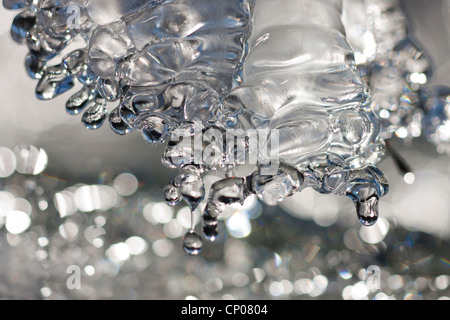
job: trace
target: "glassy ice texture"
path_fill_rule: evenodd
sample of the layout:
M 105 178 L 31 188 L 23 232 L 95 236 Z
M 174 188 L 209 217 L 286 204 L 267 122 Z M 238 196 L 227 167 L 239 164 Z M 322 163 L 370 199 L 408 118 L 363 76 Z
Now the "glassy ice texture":
M 271 132 L 277 132 L 279 136 L 279 147 L 277 155 L 280 161 L 288 165 L 273 176 L 255 171 L 252 178 L 252 188 L 264 202 L 272 205 L 309 186 L 323 193 L 348 194 L 347 190 L 352 182 L 367 174 L 365 167 L 376 163 L 383 154 L 383 144 L 379 137 L 379 122 L 370 109 L 369 91 L 356 70 L 352 51 L 345 39 L 345 33 L 340 17 L 341 1 L 282 1 L 256 0 L 253 15 L 252 33 L 248 41 L 248 53 L 239 74 L 239 84 L 231 93 L 225 103 L 231 109 L 242 109 L 250 112 L 251 119 L 247 122 L 255 126 L 268 127 Z M 368 179 L 360 185 L 368 195 L 383 196 L 387 190 L 383 188 L 372 189 L 370 183 L 379 184 L 373 179 Z M 371 208 L 376 211 L 376 205 Z
M 14 18 L 11 29 L 11 35 L 14 41 L 21 44 L 25 42 L 29 32 L 36 22 L 36 16 L 34 13 L 27 11 L 23 11 Z
M 278 131 L 280 137 L 279 148 L 279 156 L 282 161 L 298 168 L 307 168 L 311 162 L 319 161 L 332 152 L 343 159 L 342 166 L 351 167 L 353 159 L 360 163 L 354 165 L 361 166 L 367 159 L 359 157 L 359 150 L 376 139 L 372 134 L 376 125 L 372 115 L 365 107 L 368 102 L 368 91 L 355 70 L 352 51 L 345 40 L 344 30 L 340 18 L 340 1 L 307 1 L 303 0 L 285 1 L 256 0 L 251 35 L 248 42 L 248 54 L 239 75 L 241 84 L 229 95 L 229 101 L 267 119 L 269 129 Z
M 322 193 L 333 193 L 349 196 L 354 202 L 361 222 L 365 225 L 374 224 L 378 216 L 378 199 L 388 192 L 386 176 L 372 165 L 378 162 L 384 151 L 383 141 L 379 137 L 379 122 L 370 108 L 369 92 L 356 69 L 352 51 L 345 39 L 345 34 L 340 18 L 340 1 L 283 1 L 255 0 L 252 15 L 252 29 L 246 44 L 246 55 L 235 77 L 236 82 L 232 91 L 224 100 L 220 122 L 224 128 L 263 129 L 278 136 L 278 149 L 276 153 L 278 169 L 271 173 L 265 171 L 266 167 L 259 163 L 258 170 L 245 178 L 228 177 L 215 183 L 212 187 L 203 217 L 205 237 L 214 239 L 217 233 L 217 218 L 228 204 L 242 201 L 249 194 L 256 193 L 266 204 L 273 205 L 309 186 Z M 169 145 L 162 161 L 170 167 L 182 167 L 193 162 L 195 157 L 190 149 L 173 143 Z M 214 150 L 221 150 L 221 142 L 226 140 L 227 130 L 217 129 Z M 226 149 L 228 153 L 218 159 L 212 167 L 221 167 L 225 158 L 236 149 Z M 193 125 L 186 128 L 186 136 L 195 137 L 197 128 Z M 248 143 L 244 148 L 250 149 Z M 204 154 L 206 147 L 202 145 Z
M 115 114 L 123 118 L 124 124 L 120 124 L 117 117 L 109 117 L 111 128 L 120 135 L 137 128 L 150 144 L 163 142 L 167 135 L 162 134 L 188 120 L 199 120 L 205 122 L 211 119 L 219 107 L 220 98 L 230 91 L 236 66 L 241 60 L 244 49 L 245 38 L 250 26 L 250 4 L 248 0 L 219 1 L 199 1 L 183 0 L 173 1 L 77 0 L 73 1 L 57 0 L 44 0 L 39 2 L 23 1 L 4 1 L 4 6 L 9 9 L 24 9 L 15 18 L 11 31 L 12 38 L 19 43 L 26 43 L 30 52 L 26 62 L 27 70 L 31 77 L 38 79 L 45 78 L 37 91 L 38 99 L 51 99 L 68 90 L 70 81 L 80 82 L 90 92 L 88 101 L 101 98 L 107 101 L 117 101 L 121 104 Z M 79 43 L 85 41 L 86 46 L 71 52 L 63 58 L 64 73 L 56 76 L 49 61 L 53 59 L 59 60 L 59 54 L 74 42 Z M 138 107 L 134 104 L 136 95 L 149 100 L 156 99 L 157 103 Z M 132 122 L 126 115 L 135 112 Z
M 354 201 L 360 221 L 365 225 L 373 225 L 378 215 L 378 199 L 388 191 L 387 179 L 375 166 L 384 153 L 384 143 L 380 135 L 379 108 L 375 108 L 362 69 L 357 69 L 352 48 L 347 42 L 341 18 L 342 0 L 182 0 L 134 1 L 116 0 L 44 0 L 38 2 L 4 1 L 6 8 L 23 10 L 13 22 L 12 35 L 16 42 L 26 43 L 30 52 L 26 61 L 27 73 L 39 81 L 36 92 L 39 99 L 51 99 L 68 91 L 77 83 L 83 87 L 67 98 L 66 111 L 72 115 L 82 114 L 82 122 L 87 129 L 97 129 L 108 119 L 111 129 L 120 136 L 137 130 L 150 145 L 162 144 L 176 133 L 187 139 L 169 141 L 162 159 L 164 165 L 181 170 L 164 191 L 165 201 L 172 206 L 183 200 L 188 204 L 193 216 L 204 200 L 206 204 L 203 214 L 203 234 L 211 241 L 218 236 L 218 218 L 229 204 L 242 202 L 253 193 L 267 204 L 274 205 L 309 186 L 320 192 L 346 195 Z M 389 65 L 379 65 L 384 67 L 372 70 L 372 83 L 385 90 L 379 93 L 384 98 L 388 90 L 396 91 L 403 74 L 393 77 Z M 183 247 L 190 254 L 198 254 L 202 247 L 201 237 L 194 232 L 192 228 L 185 237 Z M 409 70 L 416 60 L 406 58 L 411 46 L 407 42 L 390 61 Z M 202 177 L 215 171 L 221 178 L 211 186 L 208 196 Z M 236 169 L 250 160 L 255 171 L 236 177 Z M 383 47 L 390 48 L 391 42 L 382 33 Z M 107 102 L 115 102 L 116 106 L 108 115 Z M 387 34 L 394 31 L 384 30 L 382 21 L 375 26 Z M 356 23 L 360 23 L 361 14 L 354 11 Z M 354 9 L 367 10 L 365 4 Z M 58 64 L 49 63 L 52 59 L 59 60 Z M 81 42 L 75 49 L 68 46 Z
M 104 25 L 109 24 L 122 18 L 127 16 L 156 2 L 151 0 L 96 0 L 88 2 L 87 8 L 89 15 L 94 22 L 100 25 Z
M 91 68 L 100 78 L 109 79 L 119 78 L 121 86 L 125 89 L 119 112 L 124 120 L 132 127 L 138 129 L 149 143 L 160 143 L 168 136 L 162 134 L 183 121 L 199 120 L 205 122 L 212 118 L 217 109 L 220 97 L 230 90 L 235 67 L 240 60 L 243 50 L 243 37 L 248 31 L 250 14 L 248 1 L 169 1 L 149 2 L 145 8 L 137 11 L 133 7 L 134 14 L 112 23 L 95 29 L 89 42 L 89 59 Z M 153 127 L 160 127 L 156 135 Z M 129 8 L 125 8 L 122 14 L 127 14 Z

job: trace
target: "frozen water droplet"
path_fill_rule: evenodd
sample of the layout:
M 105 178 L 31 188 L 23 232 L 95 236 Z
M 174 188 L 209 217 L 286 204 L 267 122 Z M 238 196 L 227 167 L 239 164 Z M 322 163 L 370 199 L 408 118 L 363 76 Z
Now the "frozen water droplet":
M 253 176 L 253 189 L 261 200 L 265 202 L 268 205 L 274 206 L 286 198 L 290 196 L 298 189 L 299 189 L 303 181 L 303 175 L 297 170 L 288 166 L 280 164 L 276 173 L 272 175 L 262 174 L 258 171 Z
M 356 208 L 358 217 L 361 223 L 365 226 L 372 226 L 377 222 L 378 218 L 378 201 L 379 203 L 378 196 L 374 195 L 364 200 L 355 201 Z
M 204 222 L 205 220 L 205 215 L 208 215 L 212 218 L 217 218 L 221 214 L 222 214 L 225 208 L 228 204 L 237 203 L 242 203 L 245 199 L 246 194 L 245 185 L 245 180 L 242 178 L 228 178 L 215 182 L 211 187 L 210 196 L 209 196 L 207 205 L 205 209 Z
M 134 126 L 137 119 L 139 115 L 139 111 L 133 108 L 133 106 L 128 103 L 127 99 L 124 99 L 119 106 L 119 113 L 122 118 L 125 122 L 131 126 Z
M 63 58 L 63 64 L 66 70 L 72 74 L 75 75 L 80 73 L 81 72 L 86 68 L 87 56 L 86 50 L 79 49 L 72 52 L 67 55 Z
M 73 88 L 74 84 L 73 78 L 67 72 L 61 65 L 56 66 L 47 67 L 44 72 L 36 88 L 36 95 L 39 99 L 44 100 L 49 100 L 54 98 L 60 95 Z
M 30 54 L 28 54 L 25 61 L 25 67 L 28 75 L 33 79 L 41 79 L 42 77 L 43 70 L 45 69 L 45 64 L 37 59 L 37 58 Z
M 153 91 L 146 91 L 142 92 L 138 91 L 134 92 L 128 92 L 126 96 L 121 103 L 120 108 L 120 114 L 123 119 L 131 126 L 135 127 L 138 125 L 139 117 L 145 117 L 146 115 L 154 113 L 163 104 L 161 96 Z
M 41 48 L 41 32 L 43 32 L 43 29 L 38 25 L 36 25 L 29 31 L 29 35 L 28 35 L 26 40 L 26 44 L 31 53 L 33 53 L 35 57 L 37 57 L 41 58 L 40 52 Z
M 63 58 L 63 64 L 66 70 L 75 77 L 76 77 L 78 81 L 82 84 L 87 86 L 91 86 L 98 78 L 91 69 L 88 64 L 87 57 L 88 59 L 87 51 L 84 49 L 79 49 L 74 51 L 73 51 L 67 55 Z
M 45 27 L 47 33 L 56 37 L 57 38 L 63 38 L 71 39 L 82 33 L 83 37 L 89 36 L 90 31 L 96 26 L 87 13 L 86 7 L 89 0 L 45 0 L 38 3 L 38 14 L 39 20 Z
M 137 126 L 145 140 L 147 142 L 151 144 L 159 144 L 164 142 L 169 136 L 169 132 L 167 120 L 164 119 L 162 115 L 149 115 L 144 118 L 138 122 Z
M 102 79 L 100 77 L 97 83 L 97 90 L 101 97 L 111 102 L 117 100 L 119 96 L 119 90 L 120 90 L 118 81 L 117 81 L 113 79 Z
M 82 84 L 85 85 L 89 86 L 93 84 L 98 78 L 88 65 L 88 67 L 81 72 L 76 75 L 77 80 Z
M 363 225 L 368 226 L 375 224 L 378 218 L 378 206 L 379 198 L 387 193 L 389 189 L 387 179 L 382 171 L 374 167 L 368 167 L 363 169 L 351 171 L 349 177 L 350 182 L 345 192 L 348 197 L 352 199 L 355 205 L 358 217 Z
M 194 152 L 192 144 L 194 133 L 195 135 L 195 129 L 194 124 L 190 123 L 184 123 L 173 131 L 171 137 L 173 139 L 168 142 L 166 149 L 162 157 L 162 162 L 164 166 L 171 168 L 180 168 L 187 165 L 194 163 Z
M 42 61 L 47 61 L 51 59 L 57 55 L 68 43 L 69 39 L 63 38 L 55 38 L 46 33 L 42 25 L 37 23 L 29 32 L 29 34 L 26 40 L 26 44 L 31 54 L 37 58 Z
M 107 114 L 107 113 L 106 109 L 104 105 L 99 103 L 95 103 L 93 106 L 86 110 L 84 114 L 83 113 L 82 121 L 87 128 L 92 130 L 100 128 L 103 124 L 106 118 Z
M 204 199 L 205 195 L 205 190 L 201 176 L 197 169 L 193 166 L 187 166 L 185 169 L 184 167 L 174 180 L 174 184 L 179 190 L 185 202 L 188 204 L 192 211 L 196 209 L 199 203 Z
M 32 2 L 32 0 L 3 0 L 3 5 L 6 9 L 15 10 L 21 9 L 26 7 L 30 5 Z
M 119 107 L 118 107 L 114 109 L 114 110 L 110 112 L 109 117 L 109 124 L 111 129 L 116 133 L 120 135 L 124 135 L 132 131 L 133 130 L 122 118 L 119 113 Z
M 11 35 L 14 41 L 20 44 L 24 43 L 27 37 L 30 30 L 32 29 L 36 22 L 36 18 L 35 14 L 29 11 L 23 11 L 16 16 L 13 21 L 11 28 Z
M 169 144 L 162 156 L 162 162 L 165 167 L 172 168 L 179 168 L 185 165 L 193 163 L 193 157 L 192 152 L 190 148 L 180 148 L 182 147 L 171 148 L 169 141 Z
M 182 196 L 180 190 L 176 187 L 171 184 L 165 187 L 163 191 L 164 195 L 165 202 L 169 205 L 172 206 L 176 206 L 180 201 Z
M 91 101 L 91 89 L 87 87 L 83 87 L 82 89 L 73 95 L 67 100 L 66 105 L 66 110 L 69 114 L 74 115 L 76 115 L 80 113 Z
M 186 233 L 183 239 L 183 247 L 184 251 L 190 255 L 197 255 L 202 251 L 203 245 L 203 240 L 195 231 L 191 230 L 190 231 Z

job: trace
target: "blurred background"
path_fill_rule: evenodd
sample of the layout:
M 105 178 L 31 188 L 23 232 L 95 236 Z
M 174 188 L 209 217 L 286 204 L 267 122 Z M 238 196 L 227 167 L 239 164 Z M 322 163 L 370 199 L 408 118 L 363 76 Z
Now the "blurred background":
M 428 299 L 450 299 L 450 157 L 436 152 L 435 146 L 419 138 L 412 141 L 391 141 L 395 148 L 413 167 L 415 175 L 414 183 L 400 175 L 392 159 L 387 157 L 380 165 L 391 181 L 390 193 L 380 201 L 380 221 L 368 229 L 359 225 L 352 202 L 347 198 L 321 195 L 309 190 L 297 194 L 277 207 L 265 207 L 252 197 L 242 206 L 231 207 L 221 218 L 219 239 L 214 243 L 206 243 L 202 255 L 195 257 L 187 256 L 181 248 L 181 238 L 189 227 L 189 210 L 181 205 L 172 209 L 162 202 L 162 189 L 177 172 L 162 167 L 160 159 L 163 149 L 148 146 L 138 134 L 133 133 L 123 137 L 115 135 L 106 125 L 98 131 L 85 130 L 79 117 L 67 115 L 64 106 L 69 94 L 65 94 L 52 101 L 38 101 L 33 93 L 37 82 L 28 78 L 23 65 L 27 49 L 11 41 L 9 30 L 15 13 L 1 8 L 0 13 L 0 90 L 2 116 L 0 120 L 0 227 L 0 298 L 9 299 Z M 430 85 L 450 85 L 450 0 L 405 0 L 405 5 L 414 35 L 432 60 L 434 75 Z

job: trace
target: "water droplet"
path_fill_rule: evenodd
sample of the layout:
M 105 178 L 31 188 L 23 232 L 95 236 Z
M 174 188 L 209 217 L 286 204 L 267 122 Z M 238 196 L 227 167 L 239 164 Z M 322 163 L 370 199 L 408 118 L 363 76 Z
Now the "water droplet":
M 199 203 L 204 199 L 205 195 L 205 190 L 201 176 L 197 169 L 193 166 L 186 166 L 177 176 L 174 180 L 174 184 L 179 190 L 185 202 L 188 204 L 192 211 L 196 209 Z
M 121 103 L 119 107 L 119 113 L 121 117 L 125 122 L 131 126 L 134 126 L 136 120 L 139 115 L 139 112 L 127 103 L 126 104 L 126 100 L 122 102 Z
M 156 89 L 154 93 L 153 91 L 139 93 L 131 97 L 129 103 L 128 103 L 133 111 L 138 115 L 146 113 L 150 113 L 155 111 L 163 105 L 162 97 L 158 94 Z
M 72 74 L 75 75 L 79 74 L 85 70 L 86 69 L 87 55 L 86 50 L 82 50 L 80 49 L 72 52 L 67 55 L 63 58 L 63 64 L 66 70 Z
M 149 115 L 139 121 L 137 126 L 145 140 L 147 142 L 151 144 L 159 144 L 164 142 L 169 136 L 168 124 L 166 120 L 162 116 L 156 115 Z
M 119 91 L 120 89 L 118 81 L 117 81 L 113 79 L 105 79 L 99 78 L 97 82 L 97 90 L 101 97 L 111 102 L 117 100 L 119 96 Z
M 45 69 L 45 65 L 41 60 L 40 62 L 37 58 L 30 54 L 28 54 L 25 61 L 25 67 L 28 75 L 33 79 L 41 79 L 42 77 L 43 70 Z
M 387 178 L 382 171 L 374 167 L 368 167 L 358 170 L 354 170 L 349 173 L 349 178 L 350 182 L 347 187 L 345 194 L 352 199 L 356 208 L 357 214 L 360 221 L 363 225 L 368 226 L 375 224 L 378 218 L 378 206 L 379 198 L 387 193 L 389 189 Z
M 16 16 L 13 21 L 11 28 L 11 36 L 13 40 L 20 44 L 24 43 L 27 37 L 30 30 L 32 29 L 36 22 L 36 18 L 35 14 L 29 11 L 23 11 Z
M 253 189 L 261 200 L 265 202 L 268 205 L 272 206 L 276 205 L 287 197 L 291 196 L 294 192 L 298 190 L 303 182 L 304 178 L 302 174 L 297 170 L 288 166 L 280 164 L 277 171 L 272 175 L 266 174 L 265 175 L 261 169 L 253 174 L 253 179 L 252 183 Z
M 134 129 L 126 123 L 122 118 L 119 113 L 119 107 L 118 107 L 114 109 L 114 110 L 110 112 L 109 117 L 109 124 L 111 129 L 116 133 L 120 135 L 124 135 L 131 132 Z
M 89 86 L 95 83 L 96 80 L 97 82 L 98 76 L 94 74 L 90 67 L 89 66 L 85 69 L 83 69 L 83 71 L 77 74 L 76 77 L 79 82 L 84 85 Z
M 40 24 L 36 24 L 29 32 L 29 34 L 26 39 L 26 44 L 31 54 L 41 61 L 48 61 L 54 57 L 66 46 L 69 39 L 64 38 L 58 39 L 51 36 L 44 31 L 44 26 Z
M 36 88 L 36 96 L 41 100 L 49 100 L 54 98 L 60 95 L 73 88 L 74 84 L 73 78 L 67 72 L 61 65 L 57 66 L 47 67 L 44 72 Z
M 32 0 L 3 0 L 3 6 L 7 9 L 12 10 L 16 10 L 24 8 L 28 6 L 32 3 Z
M 358 217 L 361 223 L 365 226 L 372 226 L 377 222 L 378 218 L 378 196 L 374 195 L 364 200 L 359 200 L 355 201 L 356 208 Z
M 91 130 L 94 130 L 100 128 L 103 124 L 106 118 L 107 114 L 107 113 L 106 109 L 104 105 L 99 103 L 95 103 L 93 106 L 86 110 L 84 114 L 83 113 L 82 121 L 86 127 L 87 128 Z
M 195 231 L 191 230 L 190 231 L 186 233 L 183 239 L 183 247 L 184 251 L 190 255 L 197 255 L 202 251 L 203 245 L 203 240 Z
M 182 196 L 180 190 L 176 187 L 171 184 L 165 187 L 163 191 L 164 195 L 165 202 L 169 205 L 172 206 L 176 206 L 180 201 Z
M 184 123 L 173 131 L 171 135 L 171 139 L 168 143 L 164 153 L 162 156 L 162 162 L 164 166 L 171 168 L 180 168 L 187 165 L 194 163 L 194 149 L 192 145 L 193 137 L 195 133 L 195 129 L 193 124 L 189 123 Z
M 245 199 L 246 194 L 245 189 L 245 180 L 242 178 L 228 178 L 215 182 L 211 187 L 210 196 L 209 196 L 207 205 L 205 209 L 205 215 L 209 215 L 213 218 L 217 218 L 224 211 L 226 206 L 233 203 L 242 203 Z
M 76 115 L 80 113 L 91 101 L 91 91 L 89 87 L 83 87 L 82 89 L 73 95 L 67 100 L 66 105 L 66 110 L 69 114 L 74 115 Z

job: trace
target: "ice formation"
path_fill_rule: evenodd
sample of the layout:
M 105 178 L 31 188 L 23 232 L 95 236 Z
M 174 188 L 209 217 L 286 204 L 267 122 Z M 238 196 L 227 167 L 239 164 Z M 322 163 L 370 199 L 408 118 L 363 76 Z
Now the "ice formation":
M 183 198 L 195 214 L 201 203 L 207 202 L 202 213 L 204 234 L 211 241 L 217 236 L 217 219 L 227 205 L 242 202 L 252 193 L 268 204 L 273 205 L 309 186 L 319 192 L 346 195 L 354 201 L 360 221 L 365 225 L 372 225 L 378 218 L 378 200 L 389 191 L 386 176 L 376 166 L 384 153 L 384 132 L 399 127 L 389 118 L 389 125 L 384 125 L 384 110 L 393 111 L 383 105 L 390 96 L 378 83 L 393 69 L 421 74 L 425 69 L 415 70 L 417 59 L 410 65 L 404 55 L 413 48 L 410 42 L 400 42 L 406 35 L 375 27 L 364 31 L 371 40 L 388 39 L 369 51 L 366 44 L 349 46 L 341 17 L 343 1 L 337 0 L 91 0 L 3 0 L 5 8 L 23 10 L 14 20 L 11 32 L 14 40 L 29 47 L 26 66 L 29 75 L 38 80 L 36 94 L 39 99 L 48 100 L 67 92 L 79 83 L 83 87 L 68 99 L 66 109 L 69 114 L 82 114 L 82 121 L 88 129 L 98 129 L 108 118 L 111 129 L 121 135 L 137 130 L 151 146 L 169 141 L 162 158 L 164 165 L 179 169 L 179 175 L 163 190 L 167 203 L 174 206 Z M 202 239 L 191 229 L 184 239 L 185 250 L 192 255 L 201 251 Z M 347 23 L 361 23 L 375 6 L 360 1 L 358 9 L 370 10 L 365 14 L 346 12 Z M 206 188 L 202 178 L 212 173 L 222 177 Z M 400 77 L 391 79 L 404 90 L 404 73 L 395 73 Z M 108 113 L 107 102 L 116 102 L 117 107 Z M 398 98 L 399 88 L 390 85 L 385 90 L 397 90 L 392 95 Z M 370 60 L 370 77 L 364 73 Z M 241 172 L 251 164 L 254 169 Z M 387 41 L 393 33 L 395 42 Z M 374 14 L 379 20 L 385 16 Z

